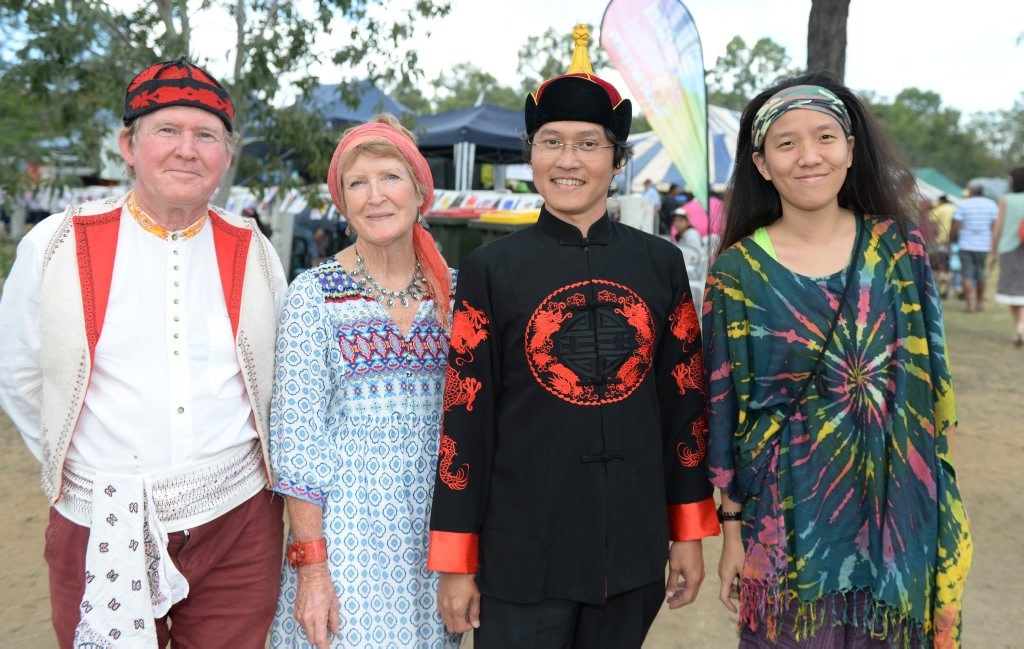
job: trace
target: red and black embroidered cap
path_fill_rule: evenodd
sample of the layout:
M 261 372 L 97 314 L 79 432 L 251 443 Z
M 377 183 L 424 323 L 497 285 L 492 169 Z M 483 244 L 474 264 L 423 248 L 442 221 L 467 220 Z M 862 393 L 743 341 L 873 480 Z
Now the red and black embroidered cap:
M 631 101 L 623 99 L 613 85 L 595 75 L 591 66 L 587 49 L 589 33 L 583 24 L 576 26 L 573 33 L 575 46 L 572 63 L 566 74 L 544 81 L 537 90 L 525 99 L 525 118 L 527 134 L 531 137 L 543 124 L 554 121 L 581 121 L 599 124 L 608 128 L 620 139 L 625 140 L 629 133 L 632 118 Z
M 174 61 L 166 61 L 152 65 L 136 75 L 126 89 L 123 123 L 127 126 L 141 116 L 169 106 L 188 106 L 206 110 L 221 119 L 229 132 L 233 131 L 234 106 L 229 93 L 219 82 L 203 69 L 189 62 L 184 56 Z

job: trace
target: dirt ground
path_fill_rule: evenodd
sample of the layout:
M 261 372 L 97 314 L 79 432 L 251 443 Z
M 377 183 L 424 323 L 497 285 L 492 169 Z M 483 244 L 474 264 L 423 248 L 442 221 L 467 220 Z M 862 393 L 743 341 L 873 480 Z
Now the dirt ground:
M 1018 625 L 1024 617 L 1024 557 L 1020 546 L 1024 540 L 1024 472 L 1020 471 L 1024 453 L 1024 350 L 1010 346 L 1010 321 L 1006 308 L 989 302 L 984 313 L 965 315 L 962 303 L 952 299 L 944 304 L 960 421 L 955 447 L 958 476 L 974 535 L 975 553 L 966 593 L 963 634 L 964 649 L 999 649 L 1024 648 L 1024 635 Z M 39 488 L 38 468 L 5 415 L 0 414 L 0 520 L 4 521 L 0 544 L 0 647 L 14 649 L 55 647 L 50 623 L 46 569 L 41 553 L 48 508 Z M 644 649 L 707 648 L 713 649 L 735 647 L 734 618 L 717 600 L 718 579 L 716 569 L 720 543 L 718 538 L 706 541 L 704 549 L 707 576 L 697 602 L 679 611 L 664 610 L 655 623 Z

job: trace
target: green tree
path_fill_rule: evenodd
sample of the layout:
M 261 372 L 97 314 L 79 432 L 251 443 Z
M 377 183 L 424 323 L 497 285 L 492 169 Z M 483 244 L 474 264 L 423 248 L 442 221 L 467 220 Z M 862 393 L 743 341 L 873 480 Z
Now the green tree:
M 902 149 L 912 167 L 928 166 L 936 168 L 958 183 L 965 183 L 969 178 L 981 175 L 1001 174 L 1002 164 L 989 150 L 976 130 L 961 128 L 961 113 L 955 109 L 943 107 L 940 95 L 931 91 L 923 91 L 916 88 L 907 88 L 900 92 L 892 103 L 877 102 L 868 96 L 868 100 L 879 119 Z
M 415 85 L 416 79 L 410 76 L 399 79 L 390 87 L 389 94 L 419 114 L 428 114 L 472 106 L 481 102 L 516 110 L 521 109 L 526 95 L 536 90 L 542 80 L 565 73 L 571 59 L 574 45 L 572 35 L 551 27 L 541 35 L 529 36 L 519 49 L 518 56 L 520 75 L 517 87 L 505 86 L 488 72 L 467 61 L 457 64 L 449 71 L 438 75 L 431 83 L 432 97 L 428 97 Z M 597 39 L 591 38 L 588 48 L 592 65 L 598 75 L 611 68 L 605 52 L 598 47 Z
M 275 109 L 292 82 L 306 94 L 319 83 L 313 66 L 327 62 L 347 71 L 366 69 L 371 79 L 386 81 L 417 72 L 417 53 L 403 45 L 424 18 L 443 17 L 449 12 L 449 0 L 418 0 L 409 8 L 398 10 L 384 0 L 315 0 L 299 3 L 264 0 L 149 0 L 138 4 L 134 10 L 124 11 L 90 0 L 0 0 L 0 23 L 6 28 L 0 49 L 0 60 L 5 64 L 4 81 L 47 107 L 40 119 L 46 133 L 67 138 L 81 159 L 97 163 L 100 140 L 118 125 L 126 82 L 146 63 L 185 55 L 207 68 L 217 55 L 229 59 L 230 72 L 217 74 L 236 102 L 236 127 L 246 140 L 255 137 L 307 146 L 298 139 L 306 136 L 319 118 L 314 113 Z M 288 156 L 276 155 L 265 161 L 268 168 L 254 178 L 288 182 Z M 202 23 L 224 24 L 224 38 L 213 44 L 193 40 L 193 26 Z M 314 157 L 306 163 L 326 169 L 323 148 L 314 145 L 304 152 Z M 232 170 L 223 178 L 221 199 L 233 180 L 241 158 L 237 155 Z
M 473 106 L 482 103 L 490 104 L 512 109 L 522 109 L 523 95 L 512 88 L 500 84 L 494 76 L 480 69 L 468 62 L 463 62 L 454 66 L 450 72 L 440 74 L 434 83 L 437 98 L 434 104 L 434 111 L 440 112 Z
M 519 48 L 518 57 L 521 82 L 520 90 L 522 95 L 534 92 L 543 81 L 565 73 L 572 58 L 574 47 L 573 34 L 550 28 L 542 34 L 528 37 L 525 43 Z M 607 55 L 599 46 L 598 39 L 594 37 L 595 26 L 587 24 L 591 37 L 587 45 L 592 67 L 598 76 L 611 67 Z
M 968 128 L 1002 164 L 1004 168 L 998 175 L 1004 174 L 1010 169 L 1024 165 L 1024 93 L 1022 93 L 1011 109 L 975 114 L 968 123 Z M 973 175 L 997 175 L 977 173 Z
M 768 38 L 761 38 L 750 49 L 740 36 L 736 36 L 726 45 L 726 54 L 717 58 L 714 67 L 706 73 L 709 103 L 735 110 L 742 110 L 753 96 L 780 78 L 795 74 L 799 71 L 790 65 L 791 60 L 782 46 Z
M 424 115 L 432 113 L 433 109 L 430 100 L 419 87 L 420 76 L 405 75 L 401 78 L 397 79 L 385 89 L 391 98 L 405 106 L 416 115 Z
M 5 75 L 0 80 L 0 198 L 7 199 L 34 185 L 33 170 L 46 161 L 50 151 L 44 144 L 49 135 L 43 128 L 45 121 L 42 117 L 47 107 L 34 101 L 23 89 L 11 85 Z

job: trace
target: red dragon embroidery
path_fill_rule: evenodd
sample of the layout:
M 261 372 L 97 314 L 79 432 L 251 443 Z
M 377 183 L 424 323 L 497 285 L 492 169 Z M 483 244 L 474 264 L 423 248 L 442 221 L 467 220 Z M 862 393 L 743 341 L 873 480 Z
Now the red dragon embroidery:
M 442 409 L 445 413 L 456 406 L 465 405 L 467 411 L 471 413 L 477 395 L 483 386 L 483 382 L 474 377 L 462 377 L 455 367 L 464 365 L 472 360 L 472 351 L 488 337 L 486 327 L 488 320 L 483 311 L 470 306 L 467 300 L 462 300 L 462 307 L 454 312 L 449 346 L 457 355 L 453 357 L 446 371 L 446 379 L 443 396 Z M 439 459 L 438 474 L 441 481 L 452 490 L 459 491 L 463 490 L 469 485 L 470 463 L 463 463 L 453 474 L 451 469 L 454 458 L 457 457 L 456 441 L 442 431 L 439 448 Z
M 694 343 L 700 330 L 696 310 L 691 301 L 683 301 L 679 303 L 669 317 L 672 334 L 687 345 Z
M 454 349 L 460 355 L 469 353 L 487 338 L 488 333 L 484 326 L 489 322 L 482 311 L 471 306 L 463 299 L 462 304 L 463 308 L 456 310 L 454 314 L 450 343 L 450 348 Z M 466 360 L 460 359 L 464 364 Z
M 559 398 L 578 405 L 593 405 L 616 402 L 626 398 L 640 385 L 651 367 L 655 340 L 654 325 L 649 309 L 642 299 L 628 287 L 599 279 L 565 286 L 551 293 L 535 310 L 527 325 L 525 335 L 525 354 L 534 377 L 542 387 Z M 585 370 L 581 370 L 580 357 L 589 353 L 596 360 L 601 353 L 619 363 L 612 377 L 588 377 Z M 620 348 L 597 352 L 598 339 L 602 345 L 611 341 Z M 594 290 L 594 311 L 588 310 L 587 290 Z M 614 379 L 597 384 L 593 378 Z M 592 326 L 595 335 L 585 334 Z
M 574 372 L 557 361 L 551 353 L 553 346 L 552 336 L 557 332 L 564 321 L 572 317 L 572 312 L 564 310 L 568 305 L 578 301 L 574 298 L 586 299 L 581 295 L 571 297 L 564 302 L 547 304 L 536 312 L 531 322 L 531 326 L 526 338 L 527 355 L 536 365 L 539 372 L 547 372 L 553 375 L 551 379 L 554 386 L 558 391 L 578 397 L 582 391 L 579 385 L 578 377 Z
M 444 484 L 451 489 L 457 491 L 463 490 L 468 486 L 470 467 L 469 463 L 463 463 L 455 473 L 451 473 L 452 460 L 457 457 L 456 442 L 452 438 L 442 433 L 440 441 L 439 454 L 439 477 Z
M 467 411 L 472 411 L 476 396 L 483 384 L 473 377 L 462 378 L 456 370 L 449 365 L 446 372 L 446 381 L 443 396 L 443 411 L 448 411 L 451 407 L 465 404 Z
M 625 362 L 616 375 L 625 385 L 638 385 L 649 367 L 649 359 L 653 357 L 654 336 L 649 312 L 645 304 L 637 299 L 625 298 L 620 298 L 619 301 L 622 306 L 614 311 L 623 315 L 636 332 L 636 338 L 639 344 L 638 351 Z
M 685 442 L 679 442 L 676 447 L 677 456 L 682 466 L 688 468 L 693 468 L 698 467 L 705 458 L 707 447 L 707 422 L 706 415 L 702 414 L 693 424 L 691 430 L 692 437 L 696 440 L 697 448 L 695 450 L 687 446 Z
M 702 394 L 706 393 L 704 380 L 705 376 L 702 355 L 698 353 L 693 355 L 688 363 L 679 363 L 672 370 L 671 375 L 675 379 L 677 388 L 680 395 L 685 395 L 688 390 L 696 390 Z

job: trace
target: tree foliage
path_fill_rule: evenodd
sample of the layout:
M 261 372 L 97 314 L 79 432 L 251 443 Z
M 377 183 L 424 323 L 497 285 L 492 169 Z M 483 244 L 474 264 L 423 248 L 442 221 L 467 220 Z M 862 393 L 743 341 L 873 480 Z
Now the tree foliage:
M 145 64 L 185 56 L 212 71 L 230 91 L 236 105 L 236 128 L 244 138 L 256 135 L 271 141 L 294 143 L 284 148 L 305 147 L 313 167 L 323 166 L 323 149 L 303 139 L 317 123 L 317 115 L 278 108 L 290 83 L 307 92 L 318 83 L 316 65 L 332 64 L 348 74 L 357 69 L 372 79 L 385 81 L 417 73 L 418 55 L 405 44 L 423 18 L 443 17 L 449 10 L 449 0 L 410 0 L 403 9 L 386 0 L 311 0 L 299 3 L 270 0 L 148 0 L 125 12 L 96 0 L 0 0 L 0 23 L 5 26 L 0 52 L 6 88 L 15 88 L 41 109 L 38 118 L 44 132 L 65 136 L 80 159 L 98 164 L 99 141 L 119 122 L 125 85 Z M 253 177 L 288 181 L 288 156 L 270 156 L 269 167 Z M 198 42 L 194 37 L 197 24 L 226 25 L 221 39 Z M 235 166 L 225 177 L 222 190 L 231 184 L 241 156 L 235 156 Z M 0 159 L 17 154 L 3 146 Z M 227 72 L 212 66 L 226 62 Z
M 986 149 L 1008 169 L 1024 165 L 1024 93 L 1022 93 L 1012 107 L 1006 110 L 981 113 L 973 116 L 968 124 L 968 128 L 977 140 L 985 145 Z M 977 173 L 976 176 L 992 174 Z
M 782 46 L 768 38 L 761 38 L 750 48 L 741 37 L 736 36 L 727 44 L 725 54 L 717 58 L 714 67 L 706 73 L 709 103 L 735 110 L 742 110 L 753 96 L 779 79 L 796 74 L 798 70 L 791 65 L 791 60 Z
M 522 82 L 519 90 L 522 96 L 534 92 L 543 81 L 566 72 L 574 51 L 574 41 L 569 33 L 550 28 L 541 35 L 528 37 L 518 52 L 519 66 L 522 76 Z M 591 37 L 588 47 L 592 67 L 598 75 L 604 70 L 611 67 L 606 53 L 599 47 L 597 39 Z M 587 25 L 589 32 L 594 35 L 594 25 Z
M 516 110 L 521 109 L 526 95 L 535 91 L 543 80 L 565 73 L 572 57 L 574 44 L 570 34 L 550 28 L 542 34 L 528 37 L 518 51 L 520 77 L 517 84 L 506 85 L 473 62 L 465 61 L 438 75 L 429 85 L 431 96 L 427 96 L 415 85 L 416 80 L 412 78 L 398 79 L 388 93 L 418 114 L 429 114 L 486 103 Z M 607 55 L 599 46 L 596 39 L 590 39 L 589 50 L 592 66 L 598 74 L 611 67 Z
M 433 85 L 436 98 L 432 105 L 433 112 L 441 112 L 485 103 L 512 109 L 522 109 L 523 94 L 510 87 L 502 85 L 493 75 L 468 62 L 464 62 L 456 65 L 448 72 L 438 76 Z
M 259 156 L 236 156 L 236 168 L 225 177 L 225 188 L 236 177 L 250 186 L 315 182 L 323 178 L 338 134 L 323 127 L 323 117 L 308 109 L 297 108 L 320 82 L 318 73 L 323 65 L 335 66 L 349 79 L 369 77 L 417 115 L 486 103 L 517 109 L 543 80 L 565 72 L 574 47 L 569 34 L 553 29 L 526 38 L 519 50 L 519 78 L 506 84 L 470 60 L 425 81 L 416 51 L 406 46 L 414 26 L 421 30 L 425 18 L 444 17 L 451 0 L 307 0 L 301 4 L 276 0 L 144 0 L 126 11 L 95 0 L 0 0 L 0 188 L 12 193 L 32 183 L 32 163 L 44 163 L 55 148 L 97 167 L 101 140 L 119 125 L 125 84 L 144 64 L 186 55 L 213 72 L 228 87 L 237 104 L 237 124 L 248 150 L 259 149 Z M 1024 162 L 1024 96 L 1009 110 L 973 115 L 970 120 L 942 103 L 938 94 L 908 87 L 893 100 L 868 100 L 915 166 L 934 166 L 961 183 L 974 176 L 1005 174 L 1007 168 Z M 750 46 L 737 35 L 706 74 L 709 102 L 739 111 L 759 91 L 783 77 L 800 73 L 782 46 L 765 37 Z M 845 26 L 850 0 L 813 0 L 808 33 L 808 68 L 829 69 L 841 76 L 845 58 Z M 590 55 L 595 71 L 601 76 L 611 67 L 596 38 L 590 40 Z M 195 37 L 200 26 L 227 25 L 217 39 Z M 356 104 L 351 83 L 339 85 L 343 100 Z M 633 132 L 644 131 L 645 119 L 636 117 Z
M 960 111 L 942 106 L 941 98 L 936 92 L 907 88 L 900 92 L 891 103 L 869 101 L 878 118 L 893 138 L 902 148 L 911 166 L 916 167 L 935 167 L 952 179 L 962 184 L 972 177 L 980 175 L 1002 175 L 1001 164 L 988 150 L 975 132 L 961 127 L 962 117 Z

